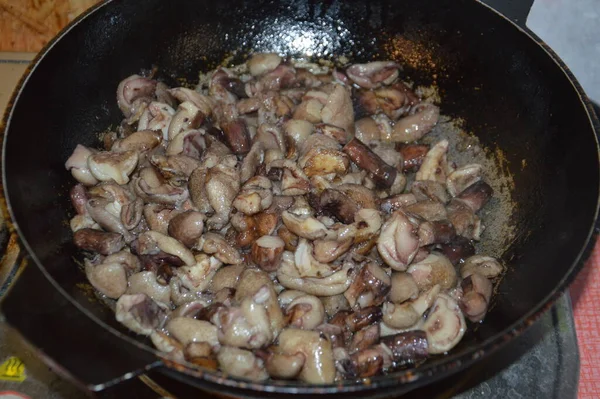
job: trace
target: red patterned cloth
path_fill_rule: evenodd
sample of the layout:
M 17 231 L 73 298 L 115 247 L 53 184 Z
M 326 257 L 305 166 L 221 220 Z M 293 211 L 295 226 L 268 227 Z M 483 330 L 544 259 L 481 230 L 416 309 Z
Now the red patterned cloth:
M 600 260 L 600 239 L 596 244 L 594 251 L 588 262 L 571 287 L 570 291 L 574 309 L 575 322 L 581 362 L 578 399 L 600 399 L 600 305 Z

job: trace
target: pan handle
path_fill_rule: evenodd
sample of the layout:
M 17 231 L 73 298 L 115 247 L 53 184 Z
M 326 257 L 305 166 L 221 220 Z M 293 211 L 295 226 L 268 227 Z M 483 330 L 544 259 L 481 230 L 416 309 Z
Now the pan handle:
M 13 283 L 0 305 L 4 321 L 17 330 L 28 343 L 35 349 L 37 353 L 57 374 L 73 383 L 81 389 L 94 392 L 103 390 L 123 381 L 135 377 L 164 363 L 142 347 L 125 341 L 116 334 L 101 326 L 78 308 L 53 286 L 36 265 L 31 262 Z
M 535 0 L 478 0 L 493 8 L 523 28 L 525 28 L 528 15 Z

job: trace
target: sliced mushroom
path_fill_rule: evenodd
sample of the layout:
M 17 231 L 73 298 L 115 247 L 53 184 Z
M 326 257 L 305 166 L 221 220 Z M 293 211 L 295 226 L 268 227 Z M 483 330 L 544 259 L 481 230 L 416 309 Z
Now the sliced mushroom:
M 103 259 L 103 263 L 117 263 L 122 265 L 125 269 L 128 275 L 132 273 L 140 272 L 141 268 L 141 263 L 138 257 L 134 255 L 130 252 L 126 250 L 124 250 L 110 255 Z
M 109 298 L 117 299 L 127 291 L 127 275 L 125 269 L 121 263 L 111 263 L 105 262 L 95 265 L 87 259 L 85 259 L 85 270 L 87 278 L 94 288 Z
M 377 87 L 382 84 L 388 84 L 392 82 L 397 78 L 399 66 L 395 63 L 390 61 L 377 61 L 364 64 L 355 64 L 346 69 L 346 74 L 353 82 L 362 87 L 369 89 Z
M 350 343 L 348 347 L 350 354 L 367 348 L 375 344 L 379 341 L 380 337 L 380 329 L 378 324 L 373 325 L 369 326 L 355 332 Z
M 444 255 L 432 252 L 428 257 L 421 261 L 410 266 L 407 271 L 411 274 L 420 291 L 424 291 L 429 289 L 436 285 L 440 285 L 443 290 L 449 289 L 455 286 L 457 282 L 457 276 L 455 268 L 449 260 Z
M 403 208 L 413 204 L 417 202 L 414 194 L 408 193 L 406 194 L 400 194 L 391 196 L 380 200 L 379 205 L 379 209 L 385 213 L 390 214 L 401 208 Z
M 291 379 L 297 377 L 305 363 L 305 357 L 303 353 L 287 354 L 277 353 L 281 350 L 274 351 L 271 347 L 270 350 L 266 352 L 265 360 L 266 370 L 272 378 L 287 379 Z
M 152 271 L 143 271 L 129 276 L 129 286 L 127 289 L 127 294 L 145 294 L 153 300 L 165 304 L 166 306 L 170 304 L 170 286 L 161 284 L 157 280 L 157 274 Z
M 323 297 L 320 298 L 327 316 L 331 317 L 332 316 L 340 311 L 350 310 L 350 306 L 348 301 L 343 294 L 338 295 Z
M 431 222 L 427 221 L 419 225 L 419 230 L 418 232 L 420 245 L 425 246 L 435 244 L 447 244 L 451 242 L 456 235 L 456 232 L 453 225 L 447 221 L 435 221 Z
M 250 179 L 251 177 L 255 175 L 259 167 L 265 160 L 265 150 L 264 145 L 260 142 L 255 142 L 250 149 L 249 153 L 245 156 L 241 166 L 240 175 L 240 182 L 244 183 Z
M 379 253 L 385 262 L 393 269 L 399 271 L 404 271 L 414 258 L 419 249 L 419 242 L 417 234 L 417 227 L 410 220 L 402 210 L 397 210 L 383 225 L 377 242 L 377 246 Z
M 420 168 L 416 175 L 416 180 L 423 181 L 429 180 L 436 181 L 442 184 L 445 184 L 448 173 L 450 173 L 449 167 L 447 161 L 447 153 L 449 145 L 449 141 L 444 139 L 433 145 L 426 155 Z
M 410 302 L 396 304 L 389 302 L 383 304 L 382 312 L 384 323 L 394 329 L 405 329 L 415 325 L 420 320 L 420 316 Z
M 280 237 L 266 235 L 259 238 L 252 245 L 252 258 L 253 262 L 266 271 L 271 272 L 277 270 L 280 264 L 285 245 L 284 241 Z
M 282 62 L 282 58 L 278 55 L 274 53 L 259 53 L 253 55 L 247 62 L 248 69 L 252 76 L 259 76 L 272 71 Z
M 219 269 L 210 280 L 210 292 L 217 292 L 225 288 L 234 288 L 237 286 L 240 274 L 242 273 L 245 268 L 244 264 L 226 266 Z
M 223 346 L 217 354 L 217 358 L 221 369 L 225 372 L 235 377 L 247 379 L 254 381 L 262 381 L 268 379 L 268 375 L 264 367 L 264 362 L 258 358 L 250 351 L 229 346 Z
M 286 315 L 290 326 L 307 330 L 311 330 L 324 322 L 325 318 L 325 310 L 320 300 L 316 296 L 310 295 L 300 295 L 291 301 L 286 308 Z
M 416 299 L 419 293 L 419 288 L 412 275 L 406 272 L 393 272 L 390 279 L 391 281 L 391 287 L 389 295 L 390 301 L 396 304 L 399 304 L 409 300 Z
M 137 294 L 133 295 L 122 295 L 116 303 L 116 320 L 138 334 L 149 335 L 156 329 L 161 327 L 164 322 L 166 315 L 165 310 L 160 307 L 157 303 L 144 294 Z
M 429 150 L 429 146 L 420 144 L 409 144 L 405 145 L 402 145 L 399 150 L 403 160 L 402 168 L 404 172 L 414 172 L 418 171 L 422 164 L 424 160 L 425 156 Z
M 202 213 L 193 211 L 189 211 L 178 214 L 169 221 L 168 230 L 169 235 L 176 239 L 189 248 L 190 248 L 197 244 L 198 240 L 203 232 L 205 216 Z
M 343 223 L 349 224 L 354 222 L 355 215 L 360 208 L 358 203 L 347 195 L 340 191 L 331 189 L 325 189 L 318 197 L 314 205 L 320 213 L 329 216 L 333 216 Z
M 466 326 L 463 314 L 457 302 L 449 296 L 445 294 L 438 294 L 438 295 L 430 311 L 424 324 L 423 329 L 426 333 L 429 346 L 428 350 L 430 354 L 441 354 L 447 352 L 455 346 L 463 336 L 466 330 Z
M 269 318 L 265 307 L 265 303 L 269 296 L 269 287 L 263 286 L 252 296 L 243 298 L 239 307 L 223 307 L 218 310 L 211 320 L 218 328 L 218 334 L 219 342 L 226 345 L 250 349 L 256 349 L 264 346 L 270 342 L 274 337 Z
M 397 169 L 387 164 L 367 146 L 355 137 L 344 146 L 343 150 L 357 166 L 369 172 L 373 177 L 377 184 L 383 188 L 390 188 L 396 179 L 398 173 Z
M 152 248 L 157 248 L 166 253 L 180 258 L 186 265 L 191 266 L 197 263 L 191 251 L 175 239 L 155 231 L 148 231 L 143 233 L 138 237 L 138 241 L 140 244 L 140 254 L 150 254 L 154 249 Z
M 460 299 L 460 306 L 466 317 L 472 322 L 479 322 L 483 320 L 487 311 L 491 297 L 493 288 L 492 283 L 485 277 L 478 273 L 473 273 L 461 281 L 462 296 Z
M 351 134 L 354 132 L 354 115 L 352 101 L 349 90 L 342 85 L 336 84 L 332 92 L 328 97 L 326 103 L 321 111 L 321 116 L 324 123 L 336 126 Z
M 277 278 L 281 285 L 289 289 L 293 289 L 302 291 L 312 295 L 321 296 L 326 296 L 337 295 L 345 292 L 351 283 L 351 279 L 347 278 L 353 269 L 352 264 L 348 262 L 343 264 L 342 268 L 327 276 L 322 278 L 316 277 L 302 277 L 296 267 L 293 254 L 289 252 L 284 252 L 282 259 L 282 263 L 280 267 L 277 271 Z
M 305 356 L 305 361 L 298 377 L 302 381 L 314 384 L 324 384 L 333 382 L 336 374 L 331 344 L 327 339 L 321 337 L 318 332 L 290 328 L 286 328 L 279 334 L 279 348 L 283 354 L 293 355 L 297 353 L 301 353 Z
M 386 296 L 390 289 L 390 278 L 382 268 L 372 261 L 365 264 L 358 273 L 344 295 L 352 308 L 365 308 L 371 306 L 376 306 L 381 305 L 384 301 Z
M 442 221 L 447 219 L 447 212 L 445 206 L 441 202 L 428 200 L 426 201 L 420 201 L 413 204 L 408 205 L 404 207 L 405 211 L 418 216 L 426 220 L 431 222 L 438 221 Z
M 313 240 L 325 237 L 327 235 L 328 229 L 324 224 L 314 217 L 301 215 L 296 215 L 289 211 L 284 211 L 282 214 L 282 221 L 289 230 L 292 233 L 303 238 Z
M 198 320 L 186 317 L 174 317 L 166 324 L 165 329 L 180 342 L 185 346 L 191 343 L 198 343 L 203 342 L 208 343 L 211 347 L 219 349 L 220 345 L 217 336 L 217 327 L 206 321 Z
M 273 282 L 267 273 L 261 270 L 256 269 L 246 268 L 241 274 L 237 285 L 234 299 L 239 302 L 248 297 L 257 297 L 266 309 L 271 329 L 273 336 L 277 336 L 284 325 L 284 321 L 283 314 L 279 305 Z M 259 295 L 259 290 L 262 293 Z
M 176 112 L 172 107 L 164 103 L 156 101 L 151 101 L 140 117 L 138 123 L 138 130 L 148 130 L 161 131 L 163 139 L 165 141 L 169 139 L 168 133 L 168 129 L 172 119 Z
M 65 167 L 66 169 L 71 171 L 71 173 L 76 180 L 81 183 L 88 186 L 92 186 L 98 183 L 97 179 L 91 171 L 87 161 L 94 153 L 89 149 L 79 144 L 78 144 L 72 154 L 66 162 Z
M 214 257 L 203 254 L 194 255 L 194 265 L 186 265 L 179 267 L 175 270 L 175 274 L 179 279 L 182 285 L 191 292 L 200 292 L 206 289 L 209 285 L 213 277 L 222 264 L 219 260 Z
M 344 175 L 347 171 L 349 167 L 349 160 L 346 154 L 338 150 L 318 147 L 312 147 L 306 154 L 299 158 L 298 163 L 299 166 L 308 177 L 329 175 L 331 174 L 340 175 Z
M 157 81 L 137 75 L 131 75 L 119 83 L 117 90 L 117 101 L 118 105 L 125 117 L 129 117 L 132 113 L 132 107 L 135 100 L 142 98 L 151 99 L 154 95 L 157 84 Z
M 454 197 L 455 197 L 467 188 L 482 179 L 483 167 L 479 164 L 468 164 L 455 170 L 447 176 L 446 185 L 449 193 Z
M 439 117 L 439 108 L 433 104 L 425 103 L 421 103 L 411 108 L 409 115 L 399 120 L 395 125 L 391 137 L 393 142 L 399 142 L 408 143 L 416 141 L 420 139 L 434 128 L 438 121 Z
M 411 187 L 411 191 L 414 195 L 417 201 L 428 201 L 439 202 L 446 205 L 450 199 L 444 185 L 436 181 L 430 180 L 424 180 L 422 181 L 414 181 Z
M 464 260 L 475 254 L 475 249 L 472 242 L 465 238 L 460 236 L 456 236 L 450 243 L 446 244 L 442 244 L 438 246 L 438 250 L 451 260 L 454 265 L 465 262 Z
M 90 155 L 87 160 L 89 169 L 94 178 L 100 181 L 114 181 L 118 184 L 127 184 L 129 181 L 129 176 L 134 170 L 137 165 L 138 159 L 138 153 L 135 151 L 126 151 L 124 152 L 101 152 Z
M 386 347 L 390 350 L 395 367 L 404 366 L 408 364 L 417 364 L 426 359 L 429 355 L 427 336 L 425 332 L 418 330 L 414 330 L 382 338 L 381 341 L 381 345 Z
M 273 169 L 278 170 L 282 170 L 281 187 L 281 195 L 290 196 L 298 196 L 306 194 L 310 189 L 310 183 L 308 178 L 304 172 L 299 168 L 294 161 L 280 159 L 282 160 L 276 160 L 267 165 L 267 174 L 272 173 Z
M 179 206 L 188 199 L 189 193 L 187 189 L 180 187 L 175 187 L 167 183 L 153 167 L 147 167 L 140 170 L 139 175 L 134 177 L 132 181 L 132 185 L 136 194 L 147 202 L 169 205 Z
M 182 103 L 187 101 L 192 103 L 207 117 L 211 115 L 214 102 L 212 98 L 208 96 L 202 94 L 197 91 L 193 90 L 183 87 L 169 89 L 169 93 Z
M 481 181 L 476 182 L 468 187 L 459 194 L 456 198 L 461 200 L 471 208 L 473 212 L 477 212 L 485 206 L 485 205 L 493 195 L 493 189 L 486 182 L 479 180 Z
M 75 245 L 79 248 L 84 250 L 98 253 L 104 255 L 109 255 L 119 251 L 124 247 L 125 243 L 121 234 L 115 233 L 109 233 L 89 228 L 83 228 L 75 232 L 73 240 Z
M 176 361 L 182 362 L 185 361 L 185 357 L 183 351 L 184 348 L 182 344 L 174 338 L 169 336 L 168 334 L 159 330 L 155 330 L 150 334 L 150 338 L 155 347 L 160 351 L 166 354 L 170 358 Z
M 214 255 L 217 259 L 226 264 L 238 264 L 242 262 L 242 258 L 238 250 L 227 242 L 221 235 L 215 233 L 207 232 L 199 239 L 197 247 L 204 252 L 211 255 Z
M 168 139 L 172 140 L 179 134 L 184 131 L 198 128 L 204 120 L 205 116 L 195 104 L 189 101 L 185 101 L 180 104 L 175 114 L 171 120 L 168 129 Z
M 354 237 L 346 237 L 348 238 L 328 239 L 320 239 L 313 242 L 314 247 L 313 254 L 314 257 L 317 262 L 326 263 L 331 263 L 348 251 L 354 242 Z
M 450 202 L 447 207 L 448 220 L 450 221 L 455 228 L 457 234 L 465 238 L 478 241 L 484 228 L 479 217 L 475 214 L 470 206 L 464 201 L 458 198 L 454 198 Z
M 488 256 L 474 255 L 475 256 L 468 257 L 462 265 L 460 269 L 461 277 L 465 278 L 473 274 L 477 273 L 487 278 L 494 278 L 500 275 L 504 269 L 500 262 L 494 258 Z
M 270 180 L 263 176 L 254 176 L 246 182 L 232 203 L 237 210 L 247 215 L 254 215 L 270 207 L 273 199 L 272 184 Z

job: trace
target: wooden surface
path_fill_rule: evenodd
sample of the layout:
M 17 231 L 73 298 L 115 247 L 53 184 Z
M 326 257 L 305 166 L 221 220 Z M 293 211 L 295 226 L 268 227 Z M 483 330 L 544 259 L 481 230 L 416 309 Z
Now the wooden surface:
M 0 51 L 10 51 L 37 52 L 66 25 L 93 4 L 100 0 L 0 0 Z

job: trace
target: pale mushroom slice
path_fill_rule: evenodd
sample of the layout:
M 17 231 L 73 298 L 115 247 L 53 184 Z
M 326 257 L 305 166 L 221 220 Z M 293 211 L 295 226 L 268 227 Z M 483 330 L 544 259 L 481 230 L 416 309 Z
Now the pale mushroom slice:
M 441 354 L 447 352 L 457 345 L 463 336 L 466 330 L 466 325 L 464 317 L 458 303 L 452 298 L 446 294 L 438 294 L 426 319 L 423 328 L 427 335 L 427 340 L 429 344 L 429 354 Z
M 138 152 L 129 150 L 131 151 L 117 152 L 101 152 L 90 155 L 87 161 L 89 169 L 94 177 L 100 181 L 113 181 L 121 185 L 129 183 L 129 177 L 136 168 L 138 161 Z

